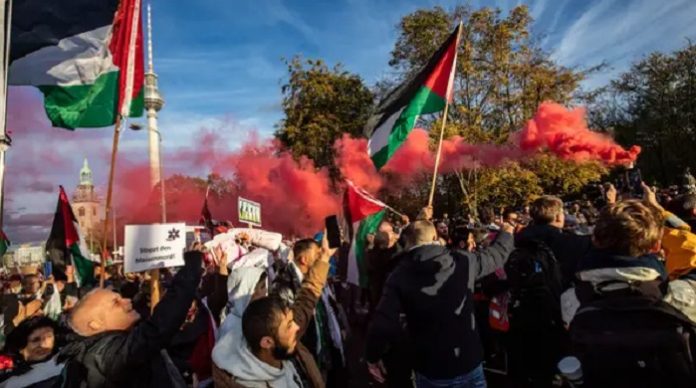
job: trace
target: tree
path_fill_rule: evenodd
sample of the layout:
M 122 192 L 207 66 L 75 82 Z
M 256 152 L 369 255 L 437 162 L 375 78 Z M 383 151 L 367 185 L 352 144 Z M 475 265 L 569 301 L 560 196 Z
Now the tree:
M 278 125 L 275 137 L 292 152 L 294 157 L 306 156 L 313 160 L 316 167 L 334 166 L 333 144 L 344 132 L 356 137 L 362 135 L 363 128 L 374 104 L 372 92 L 366 87 L 360 77 L 345 70 L 340 64 L 330 69 L 323 61 L 310 59 L 303 61 L 299 56 L 286 63 L 288 67 L 288 81 L 282 88 L 283 97 L 282 104 L 285 117 Z
M 690 41 L 685 47 L 670 54 L 654 53 L 636 63 L 626 72 L 613 81 L 600 102 L 593 107 L 597 121 L 603 126 L 614 132 L 618 141 L 624 144 L 638 144 L 643 148 L 638 163 L 646 180 L 660 182 L 664 184 L 681 183 L 680 178 L 685 167 L 696 167 L 696 155 L 693 151 L 696 147 L 696 47 Z
M 539 185 L 542 192 L 562 196 L 569 196 L 579 193 L 589 182 L 598 182 L 602 177 L 608 173 L 608 169 L 602 165 L 596 162 L 579 162 L 563 160 L 548 154 L 543 154 L 523 163 L 525 169 L 533 172 L 539 179 Z
M 479 171 L 476 183 L 473 187 L 475 191 L 475 198 L 477 207 L 521 206 L 530 202 L 543 193 L 540 183 L 540 178 L 533 172 L 523 168 L 518 163 L 510 162 L 505 165 L 504 168 L 486 168 Z

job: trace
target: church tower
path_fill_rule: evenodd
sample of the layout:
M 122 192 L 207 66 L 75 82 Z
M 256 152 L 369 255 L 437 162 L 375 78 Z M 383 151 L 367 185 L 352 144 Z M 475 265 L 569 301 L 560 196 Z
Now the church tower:
M 94 188 L 91 169 L 89 167 L 87 159 L 85 157 L 83 165 L 80 171 L 80 182 L 73 195 L 71 203 L 75 216 L 79 223 L 82 234 L 86 237 L 93 234 L 100 225 L 101 217 L 101 202 Z

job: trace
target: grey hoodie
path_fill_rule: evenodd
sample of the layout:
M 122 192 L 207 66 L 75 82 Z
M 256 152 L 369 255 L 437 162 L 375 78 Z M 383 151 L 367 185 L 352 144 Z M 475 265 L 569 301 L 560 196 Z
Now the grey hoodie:
M 279 388 L 302 387 L 299 376 L 292 362 L 284 360 L 282 368 L 276 368 L 263 362 L 253 355 L 242 335 L 242 315 L 249 304 L 255 288 L 265 269 L 253 267 L 245 267 L 234 270 L 228 279 L 228 291 L 229 295 L 228 314 L 221 326 L 218 339 L 212 353 L 213 362 L 220 368 L 234 376 L 237 383 L 246 387 L 269 387 Z
M 260 268 L 252 267 L 246 267 L 235 270 L 228 278 L 228 296 L 227 315 L 222 323 L 218 332 L 218 337 L 212 353 L 212 361 L 222 369 L 229 371 L 226 367 L 231 356 L 234 351 L 235 344 L 239 342 L 242 337 L 242 317 L 244 312 L 251 301 L 252 296 L 257 283 L 264 270 Z
M 258 359 L 250 350 L 242 335 L 230 337 L 234 340 L 230 344 L 229 352 L 225 354 L 226 358 L 223 365 L 214 360 L 217 366 L 226 371 L 235 377 L 235 382 L 242 386 L 252 388 L 302 388 L 301 379 L 291 360 L 282 361 L 282 368 L 276 368 Z
M 228 298 L 228 303 L 225 310 L 227 314 L 222 323 L 218 333 L 218 339 L 222 339 L 228 332 L 233 331 L 238 332 L 241 336 L 241 320 L 243 314 L 250 302 L 256 286 L 261 276 L 266 271 L 262 268 L 252 267 L 243 267 L 234 270 L 230 275 L 227 282 Z

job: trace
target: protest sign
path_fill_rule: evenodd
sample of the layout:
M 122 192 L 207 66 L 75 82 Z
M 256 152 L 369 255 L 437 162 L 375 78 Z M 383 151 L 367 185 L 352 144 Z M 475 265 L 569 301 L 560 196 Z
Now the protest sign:
M 238 218 L 240 223 L 247 223 L 247 224 L 259 227 L 261 226 L 261 206 L 259 203 L 255 202 L 239 197 L 238 200 Z
M 125 230 L 124 269 L 125 273 L 147 271 L 153 269 L 180 266 L 184 266 L 183 254 L 186 242 L 185 229 L 185 224 L 181 223 L 171 224 L 137 225 L 126 225 Z

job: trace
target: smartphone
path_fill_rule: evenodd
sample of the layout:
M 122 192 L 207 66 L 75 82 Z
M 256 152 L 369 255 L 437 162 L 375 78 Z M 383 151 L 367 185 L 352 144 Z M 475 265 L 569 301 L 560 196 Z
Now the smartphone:
M 43 270 L 44 274 L 44 278 L 48 279 L 52 274 L 52 262 L 50 261 L 46 261 L 45 263 L 44 261 L 44 266 Z
M 642 176 L 640 168 L 636 167 L 628 170 L 628 186 L 632 195 L 639 197 L 643 195 L 642 182 Z
M 326 238 L 327 238 L 330 248 L 339 248 L 341 244 L 340 227 L 339 229 L 338 219 L 336 215 L 332 215 L 325 219 L 325 223 L 327 234 Z

